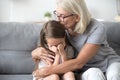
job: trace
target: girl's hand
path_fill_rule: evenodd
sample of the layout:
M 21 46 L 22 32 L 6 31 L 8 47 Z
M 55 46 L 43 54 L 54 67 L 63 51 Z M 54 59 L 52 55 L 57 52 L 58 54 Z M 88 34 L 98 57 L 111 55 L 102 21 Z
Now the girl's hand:
M 54 55 L 59 54 L 58 48 L 55 46 L 50 47 L 48 48 L 56 54 Z
M 65 45 L 61 44 L 60 43 L 57 47 L 60 54 L 62 55 L 65 51 L 64 49 Z

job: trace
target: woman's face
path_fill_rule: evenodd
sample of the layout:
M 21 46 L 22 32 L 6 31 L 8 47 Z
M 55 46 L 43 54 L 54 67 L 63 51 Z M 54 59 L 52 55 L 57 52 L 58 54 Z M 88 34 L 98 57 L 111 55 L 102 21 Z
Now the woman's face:
M 54 52 L 56 52 L 52 49 L 55 48 L 53 49 L 57 48 L 56 49 L 58 48 L 58 45 L 63 45 L 64 47 L 62 48 L 64 48 L 66 43 L 65 42 L 65 38 L 46 38 L 47 44 L 49 49 L 53 51 Z
M 64 10 L 60 7 L 57 7 L 56 11 L 56 15 L 59 21 L 63 24 L 64 24 L 65 28 L 67 29 L 72 28 L 70 29 L 74 29 L 74 28 L 76 24 L 76 17 L 78 17 L 74 14 L 69 13 Z

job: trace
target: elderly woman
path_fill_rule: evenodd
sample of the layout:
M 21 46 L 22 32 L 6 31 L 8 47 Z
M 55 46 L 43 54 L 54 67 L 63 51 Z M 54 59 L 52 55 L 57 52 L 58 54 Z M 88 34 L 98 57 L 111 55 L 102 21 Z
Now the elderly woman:
M 78 53 L 76 54 L 76 58 L 69 60 L 58 65 L 49 67 L 43 68 L 38 71 L 39 72 L 39 76 L 45 76 L 56 73 L 57 74 L 65 73 L 69 71 L 74 71 L 76 70 L 80 72 L 81 74 L 81 80 L 120 80 L 120 58 L 115 52 L 109 45 L 106 39 L 106 35 L 104 27 L 104 25 L 98 21 L 92 18 L 91 17 L 84 1 L 85 0 L 58 0 L 57 3 L 57 7 L 54 13 L 59 21 L 64 25 L 66 29 L 67 37 L 72 45 L 76 50 Z M 53 56 L 48 54 L 49 52 L 44 55 L 42 54 L 41 50 L 37 48 L 32 53 L 32 57 L 35 59 L 40 58 L 38 59 L 43 59 L 47 58 L 51 63 L 52 61 L 51 57 L 55 57 Z

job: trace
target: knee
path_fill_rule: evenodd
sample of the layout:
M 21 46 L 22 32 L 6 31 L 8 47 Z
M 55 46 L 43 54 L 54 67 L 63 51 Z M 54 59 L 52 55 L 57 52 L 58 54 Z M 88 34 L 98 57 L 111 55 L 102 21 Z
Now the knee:
M 70 76 L 74 76 L 74 73 L 72 72 L 68 72 L 63 75 L 67 77 Z
M 107 80 L 120 80 L 120 74 L 117 72 L 110 72 L 106 74 Z M 114 79 L 115 78 L 117 79 Z
M 86 71 L 85 72 L 85 73 L 89 73 L 92 74 L 90 73 L 95 74 L 102 73 L 102 71 L 98 68 L 90 68 Z
M 108 72 L 110 73 L 106 74 L 107 80 L 120 80 L 120 74 L 115 72 Z
M 115 62 L 110 65 L 109 66 L 107 70 L 107 72 L 112 71 L 119 71 L 120 69 L 120 63 L 119 62 Z
M 106 72 L 106 74 L 107 80 L 120 80 L 120 63 L 115 62 L 117 63 L 112 63 L 108 68 Z
M 114 63 L 112 63 L 108 68 L 106 72 L 106 76 L 116 76 L 120 75 L 120 63 L 116 62 Z
M 63 80 L 75 80 L 75 77 L 73 72 L 68 72 L 63 75 Z
M 58 75 L 56 74 L 52 74 L 51 76 L 53 80 L 60 80 Z
M 105 80 L 105 77 L 102 71 L 98 68 L 90 68 L 82 74 L 81 78 L 84 80 L 88 80 L 93 79 L 94 76 L 94 80 L 100 80 L 98 79 L 103 80 Z

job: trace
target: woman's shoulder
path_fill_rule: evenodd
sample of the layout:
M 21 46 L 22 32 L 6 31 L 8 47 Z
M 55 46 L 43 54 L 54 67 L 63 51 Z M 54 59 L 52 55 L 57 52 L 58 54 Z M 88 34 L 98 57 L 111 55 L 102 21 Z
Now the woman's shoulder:
M 97 20 L 92 18 L 88 26 L 96 27 L 103 26 L 105 25 L 101 22 L 103 21 L 99 21 Z
M 102 22 L 92 18 L 88 26 L 87 32 L 90 31 L 90 32 L 95 30 L 98 29 L 104 29 L 104 24 Z

